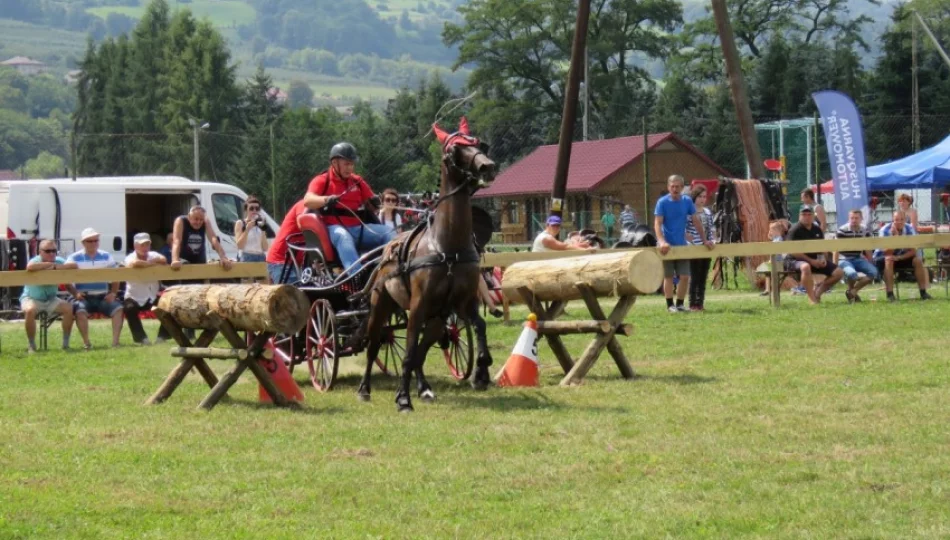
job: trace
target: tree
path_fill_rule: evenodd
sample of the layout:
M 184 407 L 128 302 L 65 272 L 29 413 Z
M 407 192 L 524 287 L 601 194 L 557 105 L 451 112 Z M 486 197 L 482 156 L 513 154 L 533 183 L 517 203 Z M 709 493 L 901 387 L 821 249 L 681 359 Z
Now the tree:
M 476 0 L 458 9 L 465 21 L 461 24 L 447 23 L 443 32 L 443 40 L 446 45 L 460 48 L 454 69 L 470 63 L 475 66 L 468 82 L 471 88 L 486 92 L 508 85 L 516 98 L 533 103 L 535 107 L 553 116 L 560 116 L 563 100 L 563 86 L 569 61 L 574 21 L 574 3 L 568 0 Z M 642 87 L 649 75 L 633 60 L 639 56 L 649 59 L 665 57 L 676 40 L 669 34 L 681 23 L 682 12 L 679 4 L 672 0 L 657 0 L 649 2 L 592 0 L 589 41 L 591 80 L 589 85 L 593 107 L 598 110 L 606 109 L 615 91 L 625 92 Z
M 312 90 L 308 84 L 299 80 L 292 80 L 288 90 L 288 105 L 292 108 L 311 107 L 313 102 L 314 94 Z
M 29 179 L 38 179 L 57 178 L 65 176 L 65 162 L 63 158 L 50 153 L 44 150 L 40 152 L 36 158 L 28 160 L 24 167 L 26 175 Z

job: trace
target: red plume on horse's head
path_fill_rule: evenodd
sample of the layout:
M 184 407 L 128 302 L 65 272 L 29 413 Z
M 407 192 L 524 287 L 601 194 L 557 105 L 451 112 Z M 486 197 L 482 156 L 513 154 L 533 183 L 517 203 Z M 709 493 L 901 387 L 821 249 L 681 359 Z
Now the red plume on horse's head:
M 444 145 L 450 135 L 443 130 L 438 126 L 435 122 L 432 127 L 433 131 L 435 134 L 440 144 Z
M 466 118 L 463 116 L 460 120 L 458 132 L 464 135 L 470 136 L 469 126 Z

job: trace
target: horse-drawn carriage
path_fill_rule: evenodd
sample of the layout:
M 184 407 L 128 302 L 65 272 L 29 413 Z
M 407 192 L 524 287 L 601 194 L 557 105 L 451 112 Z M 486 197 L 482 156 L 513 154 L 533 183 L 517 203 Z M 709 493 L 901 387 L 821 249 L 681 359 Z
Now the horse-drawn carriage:
M 273 341 L 274 349 L 292 371 L 296 365 L 306 363 L 313 386 L 320 392 L 332 389 L 337 377 L 340 358 L 360 354 L 367 348 L 364 327 L 370 308 L 370 296 L 364 291 L 377 273 L 384 246 L 365 253 L 349 268 L 344 268 L 330 241 L 328 231 L 320 215 L 315 212 L 299 215 L 297 223 L 301 233 L 290 236 L 281 281 L 291 283 L 305 293 L 311 302 L 309 318 L 305 329 L 296 335 L 277 335 Z M 472 374 L 474 351 L 473 329 L 467 322 L 452 315 L 446 322 L 444 335 L 438 344 L 451 375 L 458 380 L 466 380 Z M 397 375 L 406 353 L 406 313 L 399 311 L 391 316 L 383 331 L 382 346 L 374 362 L 383 372 Z

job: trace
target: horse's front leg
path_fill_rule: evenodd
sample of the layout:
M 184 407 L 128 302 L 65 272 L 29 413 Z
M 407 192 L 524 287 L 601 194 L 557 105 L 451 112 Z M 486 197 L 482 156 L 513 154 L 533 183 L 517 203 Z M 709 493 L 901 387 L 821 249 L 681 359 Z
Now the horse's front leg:
M 400 384 L 395 399 L 399 412 L 413 412 L 409 391 L 412 375 L 421 366 L 419 340 L 421 332 L 424 328 L 425 316 L 420 302 L 413 302 L 408 315 L 406 333 L 406 355 L 403 360 Z
M 446 325 L 444 320 L 440 318 L 434 318 L 427 321 L 420 346 L 420 361 L 417 365 L 416 371 L 418 396 L 425 401 L 429 402 L 434 401 L 436 397 L 434 392 L 424 376 L 424 365 L 428 352 L 434 344 L 442 338 L 445 334 Z

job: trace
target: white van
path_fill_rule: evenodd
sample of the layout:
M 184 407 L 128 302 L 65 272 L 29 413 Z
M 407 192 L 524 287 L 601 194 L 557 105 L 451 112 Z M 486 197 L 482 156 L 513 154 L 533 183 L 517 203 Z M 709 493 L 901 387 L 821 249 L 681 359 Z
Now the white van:
M 116 260 L 120 260 L 133 249 L 132 238 L 138 232 L 149 232 L 153 239 L 153 249 L 157 250 L 164 246 L 167 233 L 171 232 L 176 217 L 187 213 L 192 205 L 201 205 L 206 209 L 208 222 L 221 240 L 222 246 L 229 258 L 236 261 L 238 249 L 233 235 L 234 223 L 244 215 L 243 204 L 247 197 L 243 191 L 231 185 L 208 182 L 195 182 L 183 177 L 169 176 L 138 176 L 37 180 L 0 182 L 0 231 L 6 231 L 7 238 L 25 240 L 52 238 L 59 240 L 61 253 L 68 254 L 81 249 L 80 235 L 83 228 L 92 227 L 101 234 L 100 250 L 111 252 Z M 272 238 L 279 227 L 271 217 L 262 212 L 267 236 Z M 218 257 L 208 243 L 207 250 L 210 260 Z

